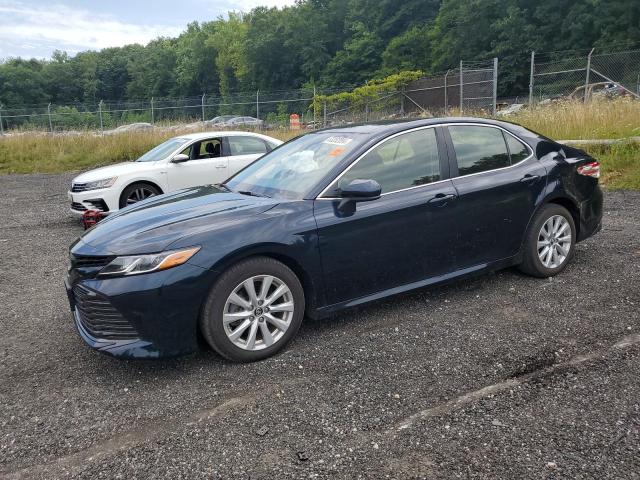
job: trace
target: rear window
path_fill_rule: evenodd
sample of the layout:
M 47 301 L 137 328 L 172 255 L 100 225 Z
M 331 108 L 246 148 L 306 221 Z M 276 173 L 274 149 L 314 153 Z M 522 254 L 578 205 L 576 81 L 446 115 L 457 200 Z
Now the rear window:
M 230 154 L 233 156 L 238 155 L 259 154 L 263 154 L 267 152 L 267 146 L 265 142 L 258 138 L 246 136 L 237 136 L 233 137 L 229 137 Z
M 457 159 L 458 169 L 460 176 L 492 170 L 509 166 L 510 164 L 509 154 L 502 131 L 492 127 L 466 125 L 464 126 L 452 126 L 448 127 L 452 140 Z

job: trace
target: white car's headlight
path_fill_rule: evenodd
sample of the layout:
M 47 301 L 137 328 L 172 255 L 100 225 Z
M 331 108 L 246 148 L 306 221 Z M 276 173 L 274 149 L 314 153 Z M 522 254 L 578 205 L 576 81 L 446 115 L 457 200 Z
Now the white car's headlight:
M 141 274 L 168 269 L 184 264 L 196 253 L 200 250 L 200 247 L 192 247 L 187 249 L 164 252 L 155 254 L 124 256 L 117 257 L 108 264 L 99 272 L 99 276 L 121 276 Z
M 93 190 L 112 187 L 111 186 L 114 184 L 118 177 L 113 177 L 100 180 L 85 183 L 85 190 Z

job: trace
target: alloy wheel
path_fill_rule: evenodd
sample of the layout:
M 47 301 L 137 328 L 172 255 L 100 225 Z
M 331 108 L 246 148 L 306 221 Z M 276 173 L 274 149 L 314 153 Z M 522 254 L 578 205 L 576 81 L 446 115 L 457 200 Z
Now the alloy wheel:
M 144 186 L 139 187 L 134 189 L 129 195 L 126 200 L 126 204 L 129 205 L 136 203 L 147 198 L 155 196 L 155 192 L 149 188 Z
M 537 250 L 539 259 L 546 268 L 553 269 L 560 267 L 566 260 L 570 252 L 572 241 L 572 236 L 571 227 L 567 219 L 561 215 L 554 215 L 547 220 L 543 225 L 538 235 Z
M 247 279 L 238 285 L 228 297 L 224 307 L 223 316 L 224 331 L 231 342 L 238 347 L 247 350 L 253 351 L 265 349 L 277 343 L 285 334 L 291 324 L 294 312 L 294 302 L 293 295 L 289 287 L 279 278 L 269 275 L 258 275 Z

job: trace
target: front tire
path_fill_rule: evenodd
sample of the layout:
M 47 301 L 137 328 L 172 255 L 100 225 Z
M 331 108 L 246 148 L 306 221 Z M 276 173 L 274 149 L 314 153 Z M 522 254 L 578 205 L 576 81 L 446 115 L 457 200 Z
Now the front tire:
M 557 275 L 564 270 L 574 254 L 576 237 L 576 230 L 573 218 L 567 209 L 557 204 L 547 204 L 538 211 L 532 220 L 526 235 L 523 251 L 523 262 L 519 267 L 521 271 L 533 276 L 543 278 Z
M 160 190 L 156 187 L 148 183 L 135 183 L 126 187 L 121 194 L 119 202 L 119 209 L 136 203 L 147 198 L 161 194 Z
M 203 337 L 214 350 L 227 359 L 238 362 L 248 362 L 260 360 L 273 355 L 284 348 L 297 332 L 302 322 L 305 309 L 304 291 L 298 278 L 285 264 L 268 257 L 254 257 L 236 264 L 223 273 L 212 288 L 206 301 L 200 320 L 200 327 Z

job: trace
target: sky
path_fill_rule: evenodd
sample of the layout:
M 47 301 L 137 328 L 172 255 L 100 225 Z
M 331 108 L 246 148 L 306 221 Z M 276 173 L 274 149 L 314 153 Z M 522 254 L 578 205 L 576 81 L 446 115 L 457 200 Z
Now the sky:
M 149 1 L 119 0 L 0 0 L 0 60 L 11 57 L 36 58 L 49 58 L 54 50 L 62 50 L 72 55 L 82 50 L 94 50 L 133 43 L 145 44 L 159 36 L 171 37 L 179 35 L 191 21 L 210 21 L 230 11 L 248 11 L 257 6 L 281 7 L 294 4 L 294 0 L 157 0 Z

